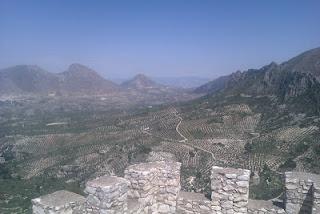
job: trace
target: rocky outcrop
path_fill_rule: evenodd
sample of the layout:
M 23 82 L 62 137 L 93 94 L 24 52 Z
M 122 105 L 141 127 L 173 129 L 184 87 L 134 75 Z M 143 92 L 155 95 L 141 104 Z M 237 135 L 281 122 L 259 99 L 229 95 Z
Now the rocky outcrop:
M 273 62 L 259 69 L 250 69 L 246 71 L 238 71 L 227 76 L 221 77 L 195 89 L 194 93 L 204 93 L 213 96 L 227 97 L 242 94 L 255 97 L 266 96 L 275 96 L 280 103 L 285 103 L 293 107 L 291 109 L 302 109 L 306 112 L 319 113 L 320 95 L 320 47 L 306 52 L 288 61 L 281 64 L 277 64 Z

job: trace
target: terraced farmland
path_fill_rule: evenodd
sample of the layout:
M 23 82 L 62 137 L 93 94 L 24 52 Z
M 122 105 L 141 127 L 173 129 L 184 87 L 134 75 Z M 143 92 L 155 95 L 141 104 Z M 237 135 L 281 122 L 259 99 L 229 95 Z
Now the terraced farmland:
M 259 173 L 267 167 L 272 170 L 277 171 L 296 165 L 297 169 L 306 171 L 317 170 L 316 163 L 308 160 L 315 160 L 317 155 L 317 137 L 319 133 L 318 124 L 314 118 L 309 119 L 305 116 L 295 115 L 295 124 L 287 117 L 280 115 L 267 116 L 254 101 L 247 102 L 248 97 L 241 97 L 247 101 L 239 104 L 231 104 L 227 102 L 211 104 L 207 102 L 200 103 L 190 108 L 183 106 L 166 106 L 156 109 L 147 108 L 130 113 L 124 111 L 108 112 L 89 112 L 75 116 L 59 115 L 60 118 L 68 117 L 68 125 L 63 125 L 65 129 L 52 126 L 46 126 L 49 122 L 34 121 L 37 126 L 25 127 L 15 134 L 2 137 L 0 146 L 1 150 L 0 156 L 5 156 L 9 170 L 6 176 L 11 176 L 11 179 L 20 179 L 24 182 L 40 179 L 52 183 L 50 179 L 57 179 L 58 183 L 79 183 L 79 190 L 86 180 L 104 174 L 112 174 L 121 175 L 127 165 L 138 162 L 167 159 L 180 161 L 183 167 L 182 184 L 183 189 L 204 192 L 208 190 L 208 183 L 211 165 L 215 165 L 247 168 Z M 281 128 L 274 128 L 275 120 L 280 120 L 283 124 Z M 35 195 L 43 193 L 40 189 L 34 191 Z

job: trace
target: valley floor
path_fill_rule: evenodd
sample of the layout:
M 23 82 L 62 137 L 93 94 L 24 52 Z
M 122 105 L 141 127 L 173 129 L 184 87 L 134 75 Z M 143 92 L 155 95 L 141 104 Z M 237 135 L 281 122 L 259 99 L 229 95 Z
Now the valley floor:
M 301 171 L 320 172 L 317 162 L 319 118 L 296 114 L 289 114 L 278 110 L 268 111 L 262 107 L 265 98 L 256 98 L 240 97 L 237 103 L 227 100 L 198 100 L 184 104 L 167 105 L 132 109 L 92 109 L 90 105 L 77 111 L 66 111 L 62 105 L 56 105 L 35 114 L 31 112 L 30 106 L 18 106 L 15 111 L 2 107 L 1 121 L 0 156 L 2 161 L 0 165 L 0 213 L 18 212 L 25 213 L 30 212 L 30 199 L 61 189 L 71 189 L 75 192 L 81 193 L 84 183 L 91 178 L 107 174 L 122 175 L 125 168 L 130 164 L 139 162 L 172 159 L 182 163 L 182 173 L 181 182 L 183 190 L 210 194 L 210 169 L 212 165 L 245 168 L 252 170 L 251 189 L 250 197 L 254 199 L 270 199 L 282 194 L 282 171 L 295 168 Z M 274 109 L 276 105 L 269 107 Z

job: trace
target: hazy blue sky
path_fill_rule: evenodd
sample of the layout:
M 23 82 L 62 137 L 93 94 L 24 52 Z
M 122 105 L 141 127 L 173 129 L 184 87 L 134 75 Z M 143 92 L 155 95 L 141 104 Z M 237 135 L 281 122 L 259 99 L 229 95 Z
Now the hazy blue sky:
M 212 78 L 239 70 L 259 67 L 272 61 L 281 62 L 305 50 L 320 46 L 320 1 L 296 0 L 235 0 L 231 1 L 225 0 L 144 0 L 113 1 L 77 0 L 0 0 L 0 68 L 18 64 L 36 64 L 52 72 L 64 71 L 70 63 L 77 62 L 90 66 L 106 77 L 125 77 L 140 72 L 153 76 L 207 76 Z

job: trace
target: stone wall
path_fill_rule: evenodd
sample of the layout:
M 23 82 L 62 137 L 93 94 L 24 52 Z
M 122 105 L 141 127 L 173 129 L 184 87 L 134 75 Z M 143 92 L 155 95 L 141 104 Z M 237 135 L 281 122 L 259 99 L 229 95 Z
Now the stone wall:
M 133 165 L 128 167 L 125 171 L 125 177 L 130 183 L 130 188 L 128 196 L 131 199 L 137 199 L 141 204 L 143 206 L 146 213 L 150 212 L 167 213 L 175 213 L 176 209 L 176 203 L 179 191 L 180 191 L 180 170 L 181 164 L 176 162 L 166 162 L 160 161 L 158 162 L 152 162 Z
M 286 214 L 285 210 L 282 208 L 274 205 L 272 201 L 256 200 L 249 200 L 248 207 L 248 214 Z
M 103 176 L 87 182 L 85 190 L 87 198 L 67 191 L 60 191 L 38 198 L 32 200 L 34 214 L 116 214 L 153 214 L 176 213 L 194 214 L 198 213 L 205 214 L 296 214 L 319 214 L 320 198 L 319 184 L 320 176 L 311 174 L 291 172 L 285 173 L 285 181 L 286 185 L 285 198 L 285 211 L 283 208 L 276 206 L 270 201 L 248 200 L 249 190 L 250 171 L 243 169 L 225 168 L 214 166 L 212 168 L 211 181 L 211 187 L 212 191 L 211 198 L 206 198 L 204 194 L 180 191 L 180 170 L 181 164 L 177 162 L 172 162 L 157 161 L 155 162 L 143 163 L 130 166 L 126 169 L 124 178 L 113 176 Z
M 214 213 L 212 210 L 212 205 L 211 201 L 202 194 L 200 193 L 187 192 L 181 191 L 179 194 L 177 204 L 177 213 L 182 214 L 188 214 L 207 213 Z
M 225 168 L 213 166 L 211 176 L 211 185 L 212 193 L 211 197 L 212 201 L 212 209 L 217 213 L 221 212 L 223 214 L 228 213 L 246 214 L 247 210 L 249 195 L 249 191 L 250 171 L 243 169 Z
M 128 209 L 127 208 L 127 196 L 129 183 L 126 179 L 114 176 L 102 176 L 91 181 L 87 182 L 86 186 L 85 191 L 88 195 L 85 202 L 84 206 L 84 210 L 88 213 L 96 214 L 103 213 L 126 213 Z
M 312 174 L 307 173 L 293 172 L 285 172 L 285 208 L 288 213 L 293 214 L 308 214 L 313 213 L 317 214 L 320 213 L 320 176 Z

